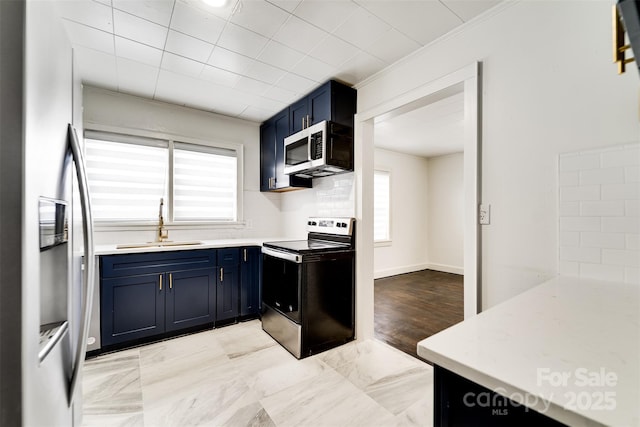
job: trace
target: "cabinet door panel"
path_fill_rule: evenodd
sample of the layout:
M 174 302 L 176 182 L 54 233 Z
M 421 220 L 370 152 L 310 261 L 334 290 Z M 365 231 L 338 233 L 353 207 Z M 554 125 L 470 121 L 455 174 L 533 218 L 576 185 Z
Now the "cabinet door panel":
M 306 121 L 309 113 L 308 108 L 308 104 L 306 97 L 289 106 L 290 128 L 288 133 L 292 134 L 301 130 L 307 127 Z
M 213 269 L 200 269 L 194 270 L 168 273 L 168 287 L 166 291 L 166 331 L 181 329 L 213 322 L 215 318 L 214 310 L 215 296 L 215 278 Z
M 289 134 L 289 117 L 286 111 L 275 118 L 275 128 L 276 150 L 275 168 L 276 176 L 276 188 L 285 188 L 289 186 L 289 175 L 284 174 L 285 153 L 284 150 L 284 140 Z
M 162 275 L 152 274 L 103 280 L 101 292 L 101 313 L 102 345 L 108 345 L 135 339 L 156 335 L 164 332 L 164 298 L 165 286 L 160 290 L 160 279 Z
M 240 287 L 240 316 L 253 316 L 258 314 L 260 310 L 260 303 L 261 297 L 260 293 L 261 259 L 261 252 L 259 247 L 250 247 L 242 249 L 241 271 L 240 278 L 241 282 Z
M 268 191 L 275 188 L 276 147 L 275 130 L 275 125 L 273 120 L 269 120 L 262 125 L 260 129 L 260 164 L 261 166 L 260 191 Z
M 233 266 L 229 267 L 218 267 L 217 290 L 217 305 L 216 320 L 219 321 L 231 319 L 238 316 L 239 308 L 239 266 Z
M 314 91 L 308 96 L 308 103 L 309 125 L 315 124 L 325 120 L 332 120 L 331 99 L 331 81 L 330 83 L 325 84 Z

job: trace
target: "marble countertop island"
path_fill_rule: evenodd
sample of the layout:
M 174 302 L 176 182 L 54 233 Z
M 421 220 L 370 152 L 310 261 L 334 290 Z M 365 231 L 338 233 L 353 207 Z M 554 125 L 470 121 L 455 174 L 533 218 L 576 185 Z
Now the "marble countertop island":
M 418 343 L 418 354 L 437 365 L 570 426 L 640 426 L 640 284 L 626 284 L 566 277 L 557 277 Z

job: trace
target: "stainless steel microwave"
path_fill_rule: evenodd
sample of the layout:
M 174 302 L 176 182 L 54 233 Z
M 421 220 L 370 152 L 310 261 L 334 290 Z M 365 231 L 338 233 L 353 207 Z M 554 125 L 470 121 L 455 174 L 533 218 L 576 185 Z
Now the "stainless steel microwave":
M 293 175 L 308 178 L 327 176 L 345 172 L 352 171 L 354 162 L 353 157 L 353 128 L 335 122 L 327 121 L 322 121 L 298 132 L 284 139 L 284 174 Z

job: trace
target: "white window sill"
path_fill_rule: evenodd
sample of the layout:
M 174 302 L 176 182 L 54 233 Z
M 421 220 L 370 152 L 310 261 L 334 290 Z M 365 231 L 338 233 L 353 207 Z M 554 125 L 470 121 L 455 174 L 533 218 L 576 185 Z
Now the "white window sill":
M 377 241 L 374 241 L 374 247 L 383 247 L 392 246 L 392 240 L 381 240 Z

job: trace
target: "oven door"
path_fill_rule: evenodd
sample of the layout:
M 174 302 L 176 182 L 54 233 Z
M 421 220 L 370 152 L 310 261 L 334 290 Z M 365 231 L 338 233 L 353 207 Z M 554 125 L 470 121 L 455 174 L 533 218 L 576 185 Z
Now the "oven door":
M 263 303 L 269 306 L 282 314 L 292 321 L 296 323 L 300 324 L 300 309 L 302 277 L 302 258 L 300 255 L 288 252 L 280 251 L 269 248 L 263 247 L 263 273 L 262 277 L 263 283 Z

